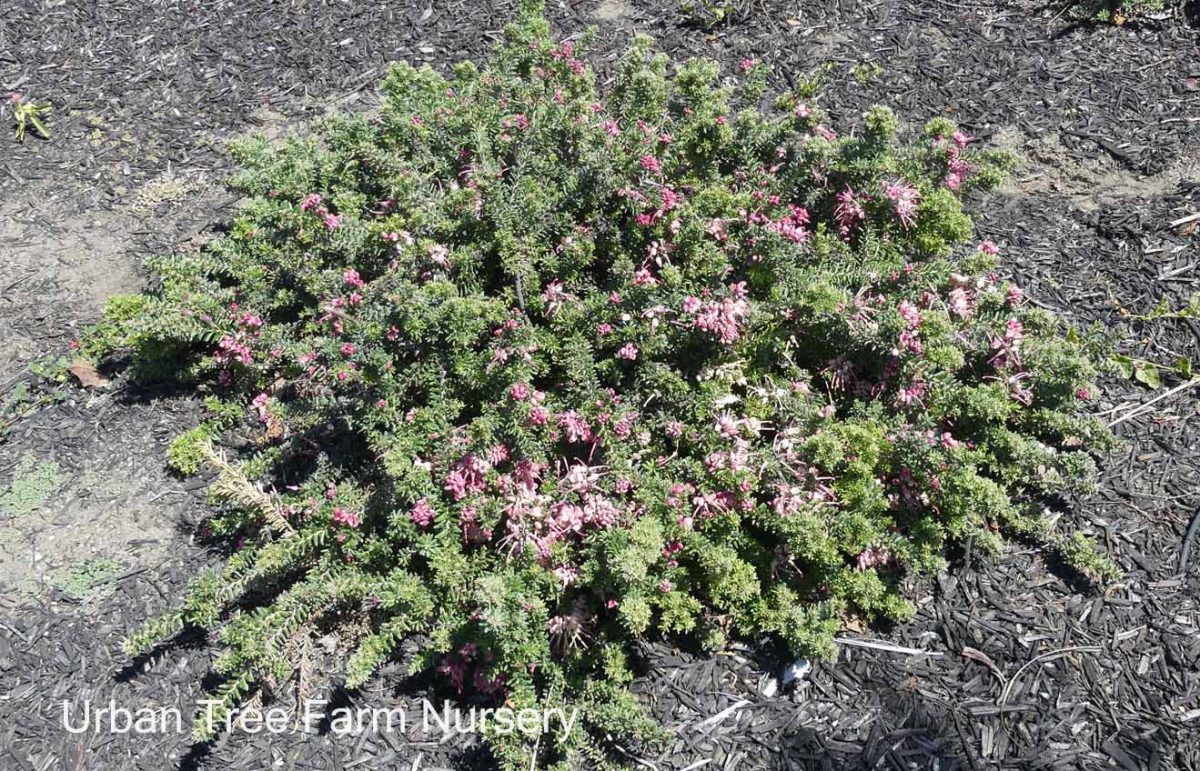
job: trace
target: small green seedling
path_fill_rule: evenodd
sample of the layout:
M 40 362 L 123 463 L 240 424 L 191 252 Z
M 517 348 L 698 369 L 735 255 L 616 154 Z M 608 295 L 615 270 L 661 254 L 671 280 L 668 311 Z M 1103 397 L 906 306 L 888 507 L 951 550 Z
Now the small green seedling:
M 54 573 L 50 578 L 50 582 L 67 598 L 77 602 L 81 602 L 98 595 L 115 579 L 120 575 L 126 566 L 116 559 L 108 558 L 90 560 L 64 568 Z
M 14 92 L 9 95 L 9 101 L 16 124 L 16 138 L 17 142 L 23 142 L 29 125 L 44 139 L 50 139 L 50 132 L 43 119 L 52 110 L 49 104 L 36 104 L 24 101 L 21 94 Z

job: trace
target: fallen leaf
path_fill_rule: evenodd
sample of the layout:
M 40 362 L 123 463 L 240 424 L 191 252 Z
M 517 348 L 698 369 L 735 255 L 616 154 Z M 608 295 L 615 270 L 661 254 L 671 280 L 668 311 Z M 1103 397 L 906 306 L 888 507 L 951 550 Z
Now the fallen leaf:
M 67 368 L 68 372 L 74 376 L 84 388 L 101 388 L 106 387 L 110 381 L 99 374 L 92 363 L 84 359 L 76 359 Z

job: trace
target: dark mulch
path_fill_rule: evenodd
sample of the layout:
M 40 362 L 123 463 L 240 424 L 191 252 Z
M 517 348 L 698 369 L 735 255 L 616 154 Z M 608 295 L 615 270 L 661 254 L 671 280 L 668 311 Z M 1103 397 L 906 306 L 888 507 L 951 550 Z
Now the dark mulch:
M 1088 588 L 1035 550 L 1017 545 L 994 561 L 963 547 L 951 572 L 916 588 L 929 596 L 911 624 L 848 634 L 930 652 L 927 656 L 844 646 L 837 662 L 816 663 L 793 690 L 771 683 L 786 664 L 768 648 L 737 648 L 711 659 L 650 645 L 637 689 L 677 738 L 659 754 L 621 747 L 658 768 L 1095 768 L 1200 769 L 1200 548 L 1193 523 L 1200 505 L 1199 387 L 1118 425 L 1125 444 L 1107 460 L 1100 494 L 1064 505 L 1064 520 L 1101 538 L 1128 573 L 1113 587 Z M 782 88 L 830 63 L 822 104 L 845 123 L 874 102 L 887 102 L 907 121 L 944 113 L 981 138 L 1014 146 L 1033 161 L 1005 192 L 974 202 L 981 236 L 997 240 L 1034 300 L 1080 321 L 1117 325 L 1122 307 L 1145 313 L 1164 295 L 1178 303 L 1199 287 L 1197 233 L 1167 223 L 1200 209 L 1200 36 L 1180 18 L 1121 28 L 1083 25 L 1029 2 L 964 3 L 927 0 L 755 4 L 748 19 L 710 33 L 680 26 L 669 3 L 586 0 L 550 9 L 558 29 L 573 32 L 597 22 L 603 72 L 635 28 L 649 32 L 672 54 L 764 59 Z M 480 59 L 511 12 L 511 3 L 389 5 L 311 0 L 220 2 L 58 2 L 5 4 L 0 10 L 0 89 L 17 88 L 55 103 L 54 140 L 15 146 L 0 136 L 0 201 L 19 199 L 45 219 L 120 206 L 143 184 L 171 168 L 221 174 L 230 166 L 214 139 L 319 113 L 332 103 L 367 104 L 387 61 Z M 188 639 L 146 662 L 124 662 L 115 645 L 141 618 L 178 598 L 189 575 L 213 557 L 187 540 L 185 521 L 169 559 L 120 583 L 109 598 L 85 605 L 0 604 L 0 768 L 374 768 L 487 766 L 467 743 L 439 746 L 394 736 L 236 735 L 198 753 L 180 736 L 69 736 L 59 725 L 62 698 L 185 706 L 194 702 L 213 653 L 204 640 Z M 153 431 L 160 449 L 187 411 L 171 419 L 170 399 L 125 403 L 104 396 L 83 406 L 54 407 L 20 426 L 0 458 L 9 463 L 20 452 L 53 453 L 78 426 L 98 426 L 113 443 Z M 1164 319 L 1130 324 L 1129 354 L 1162 361 L 1200 357 L 1200 326 Z M 424 682 L 404 684 L 397 663 L 352 700 L 355 704 L 404 703 L 429 693 Z M 163 474 L 158 454 L 139 449 L 159 488 L 194 502 L 163 507 L 166 513 L 199 510 L 199 487 Z M 1129 383 L 1110 379 L 1097 406 L 1115 420 L 1154 395 Z M 2 324 L 25 324 L 26 305 L 0 303 Z M 184 233 L 147 229 L 151 247 L 162 248 Z M 884 72 L 860 82 L 852 71 L 863 62 L 877 62 Z M 46 324 L 27 326 L 29 335 L 52 335 Z M 64 191 L 49 206 L 44 191 Z

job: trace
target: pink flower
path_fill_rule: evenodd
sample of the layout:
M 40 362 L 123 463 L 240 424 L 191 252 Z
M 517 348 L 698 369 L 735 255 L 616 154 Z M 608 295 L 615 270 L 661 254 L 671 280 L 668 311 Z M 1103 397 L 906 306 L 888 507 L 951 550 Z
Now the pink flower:
M 960 287 L 951 291 L 949 297 L 948 305 L 952 313 L 962 318 L 967 318 L 971 313 L 972 307 L 971 296 L 964 288 Z
M 529 387 L 523 383 L 518 383 L 511 386 L 510 391 L 510 397 L 516 401 L 523 401 L 529 398 L 530 392 Z
M 569 296 L 564 290 L 564 284 L 560 281 L 555 280 L 549 283 L 544 291 L 542 296 L 546 306 L 546 312 L 548 316 L 552 316 L 560 309 L 564 302 Z
M 631 361 L 636 360 L 638 355 L 638 349 L 633 343 L 627 343 L 617 352 L 617 356 L 620 358 Z
M 900 347 L 913 353 L 918 354 L 922 353 L 923 349 L 919 334 L 916 330 L 910 329 L 906 329 L 900 333 L 898 340 Z
M 270 422 L 271 418 L 268 408 L 270 401 L 270 396 L 264 392 L 257 395 L 250 405 L 255 411 L 260 422 L 265 423 Z
M 645 286 L 654 287 L 658 285 L 658 281 L 647 268 L 643 267 L 636 271 L 634 279 L 632 283 L 636 286 L 647 285 Z
M 735 297 L 728 297 L 720 302 L 711 301 L 704 303 L 691 297 L 685 299 L 683 307 L 685 313 L 695 312 L 693 323 L 694 327 L 715 335 L 723 343 L 728 344 L 740 339 L 742 328 L 749 316 L 750 310 L 749 302 L 738 296 L 735 288 Z
M 567 434 L 567 441 L 571 443 L 589 441 L 593 438 L 592 430 L 586 421 L 573 410 L 563 413 L 559 418 L 559 427 L 564 429 Z
M 357 349 L 354 343 L 347 342 L 342 345 L 340 349 L 341 354 L 347 357 L 352 356 L 356 351 Z
M 978 247 L 979 251 L 985 254 L 993 256 L 997 255 L 999 252 L 999 248 L 992 240 L 983 240 Z
M 739 422 L 731 415 L 727 413 L 723 413 L 717 416 L 716 427 L 719 433 L 726 438 L 731 438 L 739 436 Z
M 914 404 L 921 405 L 923 397 L 927 394 L 927 385 L 922 381 L 914 381 L 909 387 L 900 389 L 897 395 L 896 400 L 898 406 L 910 406 Z
M 669 593 L 674 588 L 672 582 L 669 580 L 665 579 L 660 582 L 659 587 L 660 592 L 665 593 Z
M 748 72 L 755 67 L 757 63 L 755 59 L 747 58 L 743 59 L 739 62 L 739 66 L 743 73 Z
M 889 550 L 885 547 L 880 546 L 878 547 L 869 547 L 861 552 L 856 559 L 856 567 L 860 572 L 876 566 L 886 564 L 890 558 Z
M 306 196 L 301 202 L 300 207 L 303 211 L 310 211 L 315 209 L 321 205 L 323 199 L 321 195 L 314 193 Z
M 1023 325 L 1019 319 L 1013 318 L 1006 323 L 1004 338 L 996 337 L 991 340 L 992 348 L 997 351 L 996 355 L 990 360 L 998 369 L 1008 366 L 1021 367 L 1021 359 L 1020 350 L 1024 335 Z
M 546 424 L 548 420 L 548 411 L 543 407 L 535 407 L 530 410 L 529 419 L 530 424 L 536 426 L 541 426 Z
M 902 180 L 898 180 L 884 185 L 885 195 L 894 203 L 894 209 L 904 228 L 908 229 L 915 223 L 920 193 L 915 187 Z
M 965 161 L 958 158 L 953 158 L 948 165 L 949 171 L 942 181 L 949 190 L 958 190 L 969 174 L 971 169 L 970 165 Z
M 218 351 L 214 353 L 214 358 L 224 364 L 235 362 L 249 365 L 253 362 L 253 356 L 250 348 L 233 337 L 225 336 L 218 342 Z
M 358 528 L 361 523 L 357 514 L 351 511 L 336 506 L 333 511 L 333 522 L 344 525 L 351 528 Z
M 409 516 L 413 522 L 422 527 L 428 527 L 431 523 L 436 512 L 430 505 L 425 497 L 422 497 L 410 511 Z
M 356 269 L 349 269 L 343 272 L 343 281 L 346 286 L 361 288 L 365 286 L 365 285 Z
M 792 205 L 789 212 L 767 226 L 773 231 L 793 242 L 800 243 L 808 239 L 810 234 L 804 226 L 810 222 L 810 216 L 807 210 L 801 207 Z
M 1088 388 L 1081 387 L 1076 390 L 1075 394 L 1077 398 L 1081 400 L 1086 401 L 1091 399 L 1091 394 Z
M 971 142 L 974 138 L 967 135 L 960 130 L 956 130 L 952 136 L 954 143 L 960 148 L 965 148 L 967 144 Z
M 323 223 L 328 230 L 332 230 L 339 227 L 342 219 L 342 215 L 330 214 L 326 214 L 323 220 Z
M 639 163 L 642 168 L 653 173 L 661 175 L 662 170 L 658 160 L 654 156 L 648 155 L 644 155 L 639 158 Z
M 861 201 L 852 188 L 847 185 L 836 197 L 837 202 L 834 215 L 843 236 L 848 235 L 852 227 L 857 223 L 865 219 L 865 210 Z

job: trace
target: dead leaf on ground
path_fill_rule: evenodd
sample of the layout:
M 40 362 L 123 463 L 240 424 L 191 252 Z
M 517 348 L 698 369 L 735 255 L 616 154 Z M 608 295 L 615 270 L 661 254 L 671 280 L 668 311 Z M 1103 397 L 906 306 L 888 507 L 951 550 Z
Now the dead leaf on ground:
M 109 384 L 109 380 L 98 373 L 94 365 L 90 362 L 84 359 L 76 359 L 67 368 L 68 372 L 76 378 L 84 388 L 101 388 L 105 387 Z

